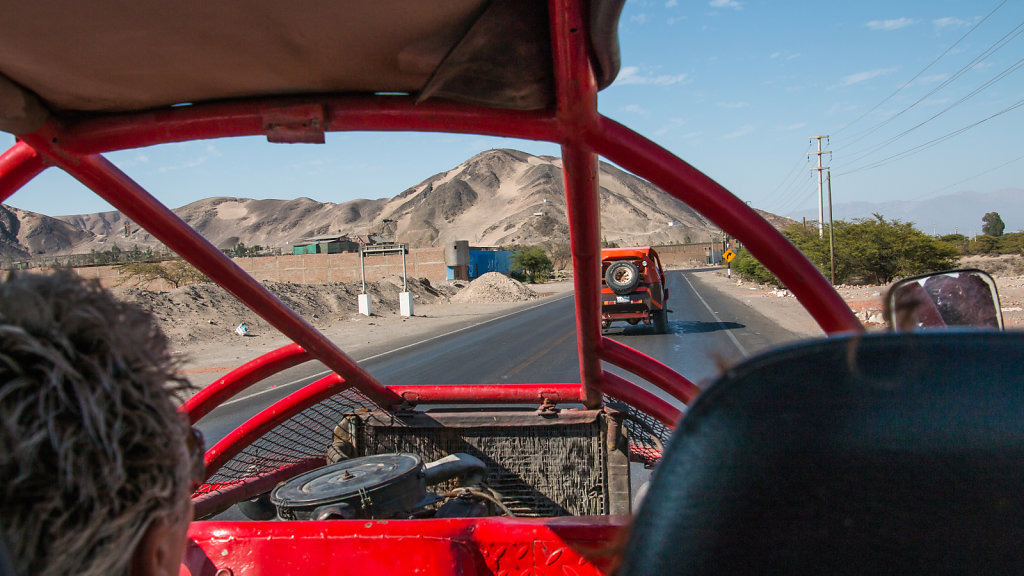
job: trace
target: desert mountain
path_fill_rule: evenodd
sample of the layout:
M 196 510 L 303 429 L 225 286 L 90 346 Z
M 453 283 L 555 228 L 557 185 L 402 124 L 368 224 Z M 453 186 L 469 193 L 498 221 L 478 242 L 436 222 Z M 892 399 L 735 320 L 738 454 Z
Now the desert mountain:
M 967 235 L 980 233 L 983 225 L 982 218 L 988 212 L 997 211 L 1006 225 L 1006 232 L 1024 230 L 1024 188 L 1010 188 L 986 192 L 964 191 L 913 201 L 865 202 L 836 202 L 833 213 L 835 219 L 850 220 L 857 218 L 872 218 L 872 214 L 880 214 L 886 218 L 914 223 L 918 229 L 929 234 L 947 235 L 956 232 Z M 794 217 L 817 221 L 816 208 L 807 208 L 794 213 Z
M 438 245 L 454 240 L 468 240 L 475 245 L 551 245 L 566 242 L 568 234 L 565 200 L 560 158 L 535 156 L 515 150 L 499 149 L 480 153 L 458 166 L 429 178 L 391 199 L 359 200 L 338 204 L 318 202 L 307 198 L 292 200 L 259 200 L 221 197 L 202 200 L 174 210 L 177 214 L 218 247 L 229 248 L 240 242 L 289 251 L 292 244 L 304 238 L 342 234 L 363 235 L 379 232 L 384 219 L 395 221 L 395 238 L 416 247 Z M 680 243 L 718 238 L 718 229 L 695 211 L 649 183 L 604 162 L 600 166 L 600 194 L 603 238 L 624 245 Z M 0 213 L 0 250 L 16 258 L 102 251 L 117 245 L 120 249 L 161 247 L 156 239 L 118 212 L 110 212 L 53 218 L 5 207 Z

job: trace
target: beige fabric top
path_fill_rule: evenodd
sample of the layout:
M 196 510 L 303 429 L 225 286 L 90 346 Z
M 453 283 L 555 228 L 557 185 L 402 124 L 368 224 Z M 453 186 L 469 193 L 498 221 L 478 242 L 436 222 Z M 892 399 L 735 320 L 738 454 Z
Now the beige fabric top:
M 179 0 L 172 2 L 113 0 L 70 2 L 63 0 L 6 1 L 0 20 L 0 79 L 0 117 L 0 129 L 11 131 L 38 123 L 38 114 L 26 123 L 24 102 L 40 101 L 53 114 L 124 112 L 225 99 L 310 94 L 398 92 L 518 109 L 535 109 L 550 105 L 554 100 L 546 0 L 309 0 L 297 4 L 278 0 Z M 601 88 L 609 84 L 618 70 L 617 23 L 623 0 L 592 0 L 584 3 L 591 22 L 591 39 Z

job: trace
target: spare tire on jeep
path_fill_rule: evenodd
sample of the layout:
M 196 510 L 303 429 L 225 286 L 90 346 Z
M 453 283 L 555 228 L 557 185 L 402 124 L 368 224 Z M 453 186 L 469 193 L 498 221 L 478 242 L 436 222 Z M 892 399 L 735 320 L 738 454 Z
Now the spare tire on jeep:
M 638 285 L 640 279 L 637 266 L 629 261 L 622 260 L 612 262 L 608 265 L 605 275 L 605 281 L 607 285 L 614 293 L 623 295 L 628 294 Z

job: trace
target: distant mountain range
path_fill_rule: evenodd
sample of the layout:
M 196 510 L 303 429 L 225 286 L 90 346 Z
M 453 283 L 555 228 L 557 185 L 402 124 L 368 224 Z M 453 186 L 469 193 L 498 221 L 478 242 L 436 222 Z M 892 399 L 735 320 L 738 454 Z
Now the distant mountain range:
M 989 212 L 997 212 L 1006 225 L 1006 232 L 1024 231 L 1024 189 L 1012 188 L 986 193 L 967 191 L 915 201 L 896 201 L 879 203 L 859 202 L 836 203 L 833 207 L 833 218 L 837 220 L 851 220 L 855 218 L 870 217 L 877 212 L 889 220 L 898 219 L 904 222 L 913 222 L 917 228 L 928 234 L 948 235 L 957 232 L 968 236 L 974 233 L 981 233 L 982 217 Z M 802 210 L 790 215 L 794 219 L 817 220 L 817 207 Z
M 345 234 L 364 236 L 380 232 L 384 220 L 393 221 L 395 239 L 416 246 L 437 246 L 452 240 L 468 240 L 475 245 L 551 245 L 567 241 L 568 229 L 560 158 L 534 156 L 517 150 L 499 149 L 481 153 L 452 169 L 429 178 L 390 199 L 358 200 L 339 204 L 318 202 L 307 198 L 292 200 L 260 200 L 220 197 L 198 201 L 173 211 L 219 248 L 231 248 L 240 242 L 289 251 L 292 244 L 306 238 Z M 600 166 L 602 236 L 621 245 L 670 244 L 719 238 L 719 229 L 698 213 L 653 185 L 604 162 Z M 0 255 L 15 259 L 102 251 L 117 246 L 123 250 L 162 247 L 154 237 L 117 211 L 53 218 L 0 204 Z M 775 225 L 781 228 L 792 222 L 769 213 L 761 213 Z

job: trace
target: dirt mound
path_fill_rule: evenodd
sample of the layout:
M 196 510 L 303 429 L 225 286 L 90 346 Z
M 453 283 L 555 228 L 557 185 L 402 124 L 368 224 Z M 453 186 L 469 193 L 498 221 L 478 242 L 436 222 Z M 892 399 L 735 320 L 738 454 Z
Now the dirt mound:
M 254 336 L 276 330 L 219 286 L 209 283 L 181 287 L 167 292 L 155 292 L 139 289 L 128 289 L 122 298 L 136 302 L 152 312 L 172 342 L 179 345 L 223 340 L 226 335 L 230 336 L 238 325 L 244 322 Z M 342 282 L 307 285 L 271 282 L 265 282 L 270 291 L 309 322 L 318 328 L 326 326 L 340 318 L 358 314 L 358 295 L 361 291 L 361 283 L 355 282 L 348 283 Z M 404 287 L 400 276 L 366 284 L 367 291 L 372 297 L 374 314 L 379 316 L 397 314 L 399 309 L 398 296 Z M 427 304 L 446 301 L 459 289 L 456 285 L 433 286 L 425 279 L 410 278 L 407 286 L 416 304 Z
M 469 285 L 451 298 L 451 302 L 481 302 L 485 303 L 502 302 L 515 302 L 531 300 L 540 297 L 535 291 L 519 282 L 497 272 L 489 272 L 472 281 Z

